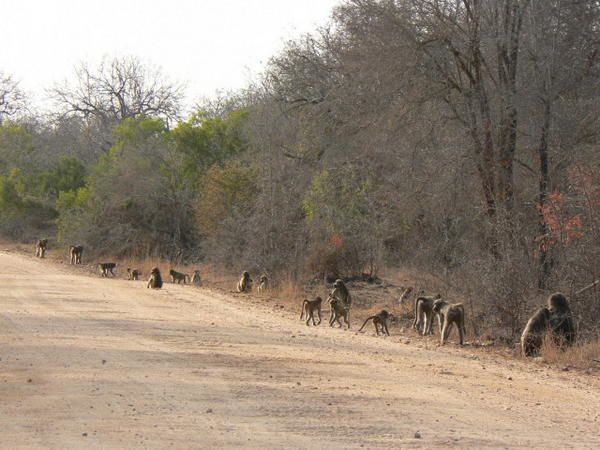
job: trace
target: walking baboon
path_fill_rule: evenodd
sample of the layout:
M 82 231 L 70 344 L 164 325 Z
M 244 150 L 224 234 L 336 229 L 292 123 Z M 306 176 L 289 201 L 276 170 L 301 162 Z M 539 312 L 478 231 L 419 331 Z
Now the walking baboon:
M 311 319 L 314 326 L 319 325 L 321 322 L 321 314 L 322 298 L 318 295 L 314 300 L 310 300 L 304 299 L 302 305 L 301 314 L 300 319 L 302 320 L 305 314 L 307 318 L 306 321 L 306 325 L 308 326 Z M 319 320 L 318 324 L 315 321 L 315 313 L 316 311 Z
M 346 324 L 348 329 L 350 328 L 349 315 L 349 306 L 348 306 L 338 298 L 330 296 L 328 299 L 331 310 L 330 318 L 329 322 L 330 326 L 333 326 L 334 322 L 338 323 L 340 328 L 344 327 L 339 319 L 343 318 Z
M 200 271 L 195 269 L 191 279 L 191 281 L 192 283 L 198 285 L 198 286 L 202 284 L 201 280 Z
M 182 280 L 184 285 L 185 283 L 186 285 L 186 281 L 189 281 L 189 275 L 175 271 L 174 269 L 170 269 L 169 274 L 170 275 L 171 283 L 173 283 L 177 282 L 177 284 L 180 284 Z
M 415 299 L 414 309 L 415 313 L 415 318 L 413 324 L 413 328 L 423 335 L 433 334 L 433 322 L 434 316 L 433 307 L 434 301 L 441 298 L 440 294 L 438 294 L 434 297 L 426 296 L 420 296 Z
M 528 321 L 521 335 L 521 346 L 522 354 L 527 357 L 537 356 L 543 344 L 545 336 L 547 335 L 550 325 L 550 311 L 547 307 L 542 307 L 533 314 Z
M 159 268 L 158 267 L 154 267 L 151 271 L 151 275 L 148 281 L 147 288 L 159 289 L 162 287 L 163 283 Z
M 438 299 L 434 301 L 432 308 L 433 312 L 437 314 L 440 321 L 441 327 L 440 333 L 441 335 L 441 345 L 444 345 L 449 335 L 453 325 L 456 324 L 458 329 L 460 345 L 463 345 L 466 332 L 464 315 L 464 308 L 462 304 L 463 303 L 451 304 L 441 299 Z
M 393 317 L 393 315 L 384 309 L 377 314 L 369 317 L 366 319 L 362 326 L 359 330 L 359 333 L 365 327 L 369 320 L 372 320 L 375 328 L 376 334 L 379 335 L 381 328 L 381 333 L 390 336 L 387 324 L 387 319 Z
M 548 299 L 548 305 L 550 313 L 550 325 L 552 330 L 554 342 L 558 345 L 571 345 L 575 342 L 576 336 L 576 332 L 574 323 L 568 300 L 566 298 L 562 293 L 553 293 Z
M 264 275 L 261 275 L 258 288 L 258 292 L 266 292 L 269 288 L 269 281 L 267 276 L 263 274 Z
M 252 280 L 249 273 L 250 272 L 244 271 L 237 285 L 237 291 L 241 293 L 251 291 L 252 285 Z
M 100 276 L 103 277 L 107 277 L 109 272 L 114 277 L 115 275 L 113 271 L 113 270 L 116 266 L 116 263 L 110 262 L 107 263 L 100 263 L 99 262 L 98 267 L 100 271 Z
M 79 245 L 73 246 L 73 245 L 69 247 L 70 263 L 71 265 L 76 264 L 81 264 L 81 260 L 84 247 Z
M 128 280 L 132 280 L 135 281 L 139 280 L 139 275 L 140 277 L 141 273 L 138 269 L 135 269 L 127 268 L 128 278 Z
M 36 245 L 36 249 L 35 256 L 40 258 L 44 258 L 47 247 L 48 239 L 42 239 L 37 241 Z

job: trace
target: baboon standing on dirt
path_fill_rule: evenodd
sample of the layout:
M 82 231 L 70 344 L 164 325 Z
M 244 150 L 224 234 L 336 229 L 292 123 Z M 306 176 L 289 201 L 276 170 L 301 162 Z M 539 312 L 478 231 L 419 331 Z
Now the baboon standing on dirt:
M 338 299 L 341 303 L 338 308 L 344 307 L 343 309 L 345 310 L 344 317 L 347 322 L 349 321 L 349 312 L 352 301 L 352 299 L 348 289 L 342 279 L 337 279 L 334 283 L 334 288 L 329 295 L 328 301 L 331 306 L 331 299 Z M 336 319 L 334 318 L 335 312 L 333 308 L 330 308 L 330 314 L 329 323 L 332 324 Z M 337 318 L 339 324 L 339 315 Z M 348 325 L 349 328 L 349 322 Z
M 434 301 L 442 297 L 438 294 L 434 297 L 420 296 L 415 299 L 414 308 L 415 320 L 414 318 L 413 327 L 416 331 L 424 336 L 429 334 L 433 334 L 433 322 L 434 316 L 433 307 Z
M 250 272 L 244 271 L 237 285 L 237 291 L 241 293 L 248 292 L 250 292 L 252 287 L 252 280 L 249 273 Z
M 343 326 L 340 320 L 343 318 L 346 324 L 348 329 L 350 328 L 349 315 L 349 307 L 343 302 L 339 299 L 330 295 L 328 299 L 331 311 L 329 323 L 332 328 L 336 321 L 341 329 Z
M 147 288 L 159 289 L 162 288 L 163 283 L 159 268 L 158 267 L 154 267 L 151 271 L 151 275 L 148 281 Z
M 191 279 L 191 283 L 192 283 L 199 286 L 202 284 L 201 280 L 200 271 L 195 269 Z
M 451 304 L 441 299 L 438 299 L 434 301 L 432 309 L 434 313 L 438 314 L 438 317 L 442 325 L 440 333 L 441 335 L 441 345 L 444 345 L 449 335 L 453 325 L 456 324 L 458 329 L 460 346 L 464 344 L 464 337 L 466 333 L 464 308 L 462 303 L 455 304 Z
M 110 274 L 114 277 L 116 276 L 113 270 L 116 266 L 116 263 L 110 262 L 106 262 L 108 263 L 100 263 L 99 262 L 98 267 L 100 271 L 100 276 L 103 277 L 108 277 L 108 273 L 110 272 Z
M 36 249 L 35 256 L 40 258 L 44 258 L 47 247 L 48 239 L 42 239 L 37 241 L 36 245 Z
M 322 298 L 318 295 L 314 300 L 310 300 L 304 299 L 302 305 L 300 320 L 301 318 L 301 321 L 306 313 L 306 325 L 308 326 L 311 319 L 314 326 L 319 325 L 321 322 L 321 314 Z M 317 315 L 319 320 L 318 324 L 315 321 L 315 312 Z
M 372 320 L 377 335 L 380 335 L 380 328 L 382 334 L 390 335 L 387 324 L 387 319 L 393 317 L 391 313 L 386 310 L 381 310 L 378 314 L 368 317 L 365 321 L 362 326 L 358 331 L 360 332 L 365 327 L 369 320 Z
M 269 281 L 267 276 L 263 274 L 264 275 L 261 275 L 259 282 L 258 291 L 259 293 L 264 292 L 266 292 L 269 288 Z
M 135 269 L 127 268 L 128 278 L 128 280 L 135 281 L 139 280 L 139 276 L 141 275 L 140 271 L 137 269 Z
M 69 263 L 72 265 L 77 264 L 81 264 L 82 255 L 84 247 L 79 245 L 73 246 L 73 245 L 69 247 L 69 253 L 70 259 Z
M 186 284 L 186 281 L 189 281 L 189 275 L 175 271 L 174 269 L 170 269 L 169 273 L 171 281 L 171 283 L 173 283 L 177 282 L 177 284 L 180 284 L 183 280 L 183 284 Z

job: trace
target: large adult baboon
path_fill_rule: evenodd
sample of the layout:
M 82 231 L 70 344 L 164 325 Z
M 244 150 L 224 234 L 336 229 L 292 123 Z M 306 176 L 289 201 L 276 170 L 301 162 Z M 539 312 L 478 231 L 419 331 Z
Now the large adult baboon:
M 466 334 L 464 308 L 462 304 L 463 303 L 451 304 L 442 299 L 438 299 L 434 301 L 432 308 L 433 312 L 437 314 L 442 326 L 440 331 L 441 337 L 441 345 L 444 345 L 454 324 L 456 324 L 458 329 L 460 346 L 464 344 L 464 337 Z
M 547 335 L 550 325 L 550 312 L 548 308 L 542 307 L 533 314 L 528 321 L 522 333 L 520 342 L 522 353 L 525 357 L 537 356 L 543 344 L 545 336 Z
M 237 291 L 241 293 L 248 292 L 250 292 L 252 287 L 252 280 L 249 273 L 250 272 L 244 271 L 240 279 L 237 284 Z
M 342 301 L 346 306 L 350 307 L 352 302 L 352 298 L 346 285 L 341 279 L 337 279 L 334 283 L 334 288 L 329 295 L 338 299 Z
M 69 252 L 70 260 L 69 262 L 71 265 L 76 264 L 81 264 L 82 255 L 84 247 L 80 245 L 73 245 L 69 247 Z
M 35 255 L 36 257 L 43 258 L 45 257 L 45 253 L 47 248 L 48 239 L 41 239 L 36 242 Z
M 568 300 L 566 298 L 562 293 L 553 293 L 548 299 L 548 305 L 550 313 L 550 324 L 555 342 L 558 346 L 566 345 L 568 346 L 573 344 L 576 339 L 576 330 Z
M 183 280 L 183 284 L 186 284 L 186 281 L 189 281 L 189 275 L 175 271 L 174 269 L 170 269 L 169 273 L 171 281 L 171 283 L 173 283 L 177 282 L 177 284 L 180 284 Z
M 415 318 L 413 324 L 413 328 L 424 336 L 429 334 L 433 334 L 433 324 L 434 318 L 433 305 L 435 300 L 436 300 L 442 297 L 438 294 L 434 297 L 426 296 L 420 296 L 415 299 L 414 310 Z
M 100 271 L 100 276 L 103 277 L 108 277 L 108 273 L 109 273 L 114 277 L 116 276 L 113 270 L 116 266 L 116 263 L 110 262 L 106 262 L 108 263 L 100 263 L 99 262 L 98 267 Z
M 300 319 L 303 320 L 304 315 L 306 315 L 306 325 L 308 326 L 311 319 L 314 326 L 319 325 L 321 322 L 321 313 L 322 299 L 319 295 L 313 300 L 303 299 Z M 317 315 L 319 320 L 318 324 L 315 321 L 315 312 Z
M 151 271 L 151 275 L 148 281 L 147 288 L 159 289 L 162 287 L 163 283 L 159 268 L 158 267 L 154 267 Z

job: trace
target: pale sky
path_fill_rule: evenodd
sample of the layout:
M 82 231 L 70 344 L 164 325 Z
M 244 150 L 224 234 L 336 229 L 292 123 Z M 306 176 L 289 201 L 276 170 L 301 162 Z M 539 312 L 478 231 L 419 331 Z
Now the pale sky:
M 260 72 L 266 61 L 283 47 L 284 42 L 327 23 L 332 9 L 340 0 L 94 0 L 0 0 L 0 71 L 13 75 L 27 92 L 33 94 L 37 101 L 43 101 L 44 89 L 65 79 L 72 79 L 75 65 L 82 61 L 88 61 L 94 65 L 105 56 L 134 55 L 161 68 L 170 79 L 187 83 L 187 100 L 188 104 L 202 97 L 211 96 L 218 90 L 233 90 L 243 87 Z

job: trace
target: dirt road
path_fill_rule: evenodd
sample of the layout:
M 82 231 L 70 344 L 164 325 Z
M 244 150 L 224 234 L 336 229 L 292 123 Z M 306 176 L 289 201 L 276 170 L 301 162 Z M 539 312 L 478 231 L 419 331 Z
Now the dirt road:
M 147 290 L 144 282 L 91 278 L 47 262 L 0 251 L 0 447 L 5 448 L 274 448 L 430 448 L 445 447 L 600 448 L 600 392 L 589 383 L 568 375 L 537 368 L 531 363 L 499 361 L 450 348 L 425 349 L 400 341 L 326 327 L 308 328 L 285 312 L 274 312 L 272 308 L 245 304 L 243 299 L 196 288 L 168 285 L 161 291 Z

